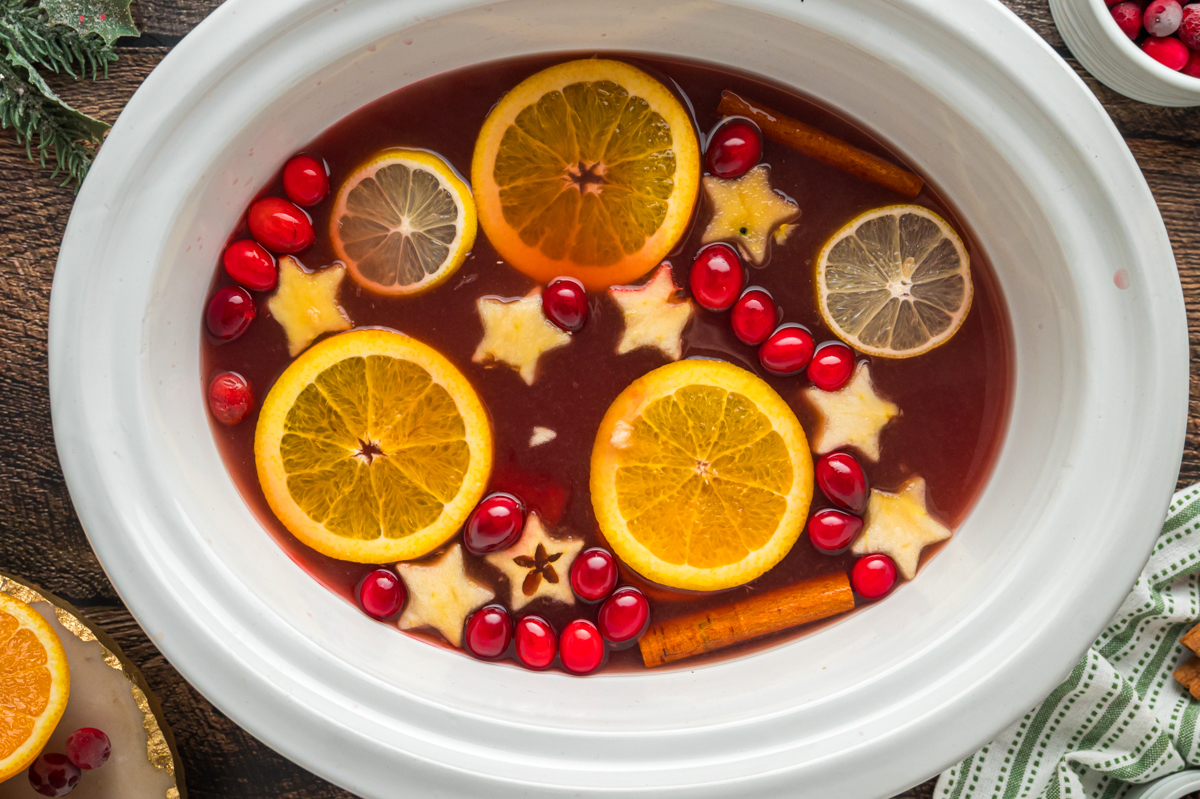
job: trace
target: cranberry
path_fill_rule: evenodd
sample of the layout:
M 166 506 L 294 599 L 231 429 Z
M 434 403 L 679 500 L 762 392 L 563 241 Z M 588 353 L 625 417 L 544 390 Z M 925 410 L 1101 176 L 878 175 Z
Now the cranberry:
M 764 369 L 773 374 L 783 376 L 796 374 L 803 370 L 809 363 L 813 354 L 815 343 L 811 332 L 802 325 L 794 324 L 780 326 L 759 348 L 759 359 Z
M 689 276 L 690 286 L 693 295 L 703 308 L 714 311 L 722 311 L 728 309 L 737 299 L 743 287 L 745 278 L 743 267 L 736 250 L 728 244 L 719 243 L 702 248 L 694 259 Z
M 756 126 L 745 120 L 733 120 L 722 124 L 711 136 L 706 151 L 706 164 L 709 172 L 717 177 L 725 179 L 738 177 L 753 167 L 760 159 L 762 147 L 761 136 Z
M 284 191 L 290 200 L 300 206 L 307 207 L 318 203 L 328 195 L 329 187 L 328 168 L 324 161 L 308 155 L 297 155 L 288 161 L 283 170 L 283 181 Z
M 649 623 L 649 604 L 644 594 L 636 588 L 627 586 L 617 590 L 604 602 L 599 611 L 597 621 L 604 638 L 611 643 L 618 644 L 634 640 L 642 635 Z
M 294 254 L 303 251 L 313 244 L 315 235 L 310 219 L 304 211 L 287 200 L 275 197 L 264 197 L 251 205 L 248 214 L 248 223 L 251 234 L 257 241 L 273 252 Z
M 111 742 L 107 735 L 102 731 L 96 728 L 87 727 L 74 731 L 66 740 L 66 755 L 69 761 L 83 770 L 90 770 L 99 768 L 107 762 L 111 753 Z
M 894 562 L 890 557 L 880 554 L 873 554 L 860 559 L 853 566 L 850 577 L 853 588 L 862 597 L 869 600 L 877 599 L 887 594 L 895 586 L 897 579 L 897 570 Z
M 356 594 L 359 604 L 366 614 L 378 620 L 385 620 L 399 612 L 406 599 L 406 591 L 398 576 L 390 569 L 378 568 L 366 575 L 357 587 Z
M 526 616 L 517 621 L 515 632 L 515 646 L 516 654 L 521 663 L 531 669 L 545 669 L 553 662 L 557 652 L 558 644 L 553 628 L 545 619 L 537 616 Z
M 556 326 L 568 333 L 575 333 L 582 329 L 588 320 L 589 312 L 588 300 L 583 284 L 572 277 L 559 277 L 549 283 L 542 297 L 542 306 L 545 316 Z
M 1189 57 L 1189 61 L 1181 71 L 1182 73 L 1193 77 L 1200 78 L 1200 51 L 1192 51 Z
M 79 782 L 81 775 L 80 768 L 71 762 L 65 755 L 57 753 L 43 753 L 33 762 L 28 771 L 28 777 L 33 790 L 42 795 L 52 797 L 61 797 L 71 792 Z
M 1106 6 L 1109 8 L 1111 8 L 1124 0 L 1105 0 Z
M 1189 49 L 1180 40 L 1173 37 L 1157 38 L 1152 37 L 1145 40 L 1141 46 L 1143 51 L 1152 58 L 1170 69 L 1178 71 L 1187 65 L 1190 55 Z
M 863 469 L 857 460 L 851 455 L 841 452 L 833 452 L 825 455 L 818 460 L 815 470 L 816 481 L 822 492 L 835 504 L 860 515 L 866 510 L 869 497 L 869 488 Z
M 560 650 L 562 665 L 569 672 L 582 675 L 594 671 L 602 665 L 605 655 L 605 646 L 600 633 L 595 624 L 585 619 L 576 619 L 567 624 L 563 631 L 560 642 Z
M 603 599 L 611 593 L 616 584 L 618 575 L 614 557 L 608 550 L 597 547 L 582 552 L 574 561 L 570 570 L 570 583 L 576 595 L 584 601 L 595 602 Z
M 233 372 L 221 372 L 214 376 L 208 387 L 208 399 L 210 410 L 218 421 L 226 425 L 237 425 L 254 409 L 254 397 L 248 381 L 240 374 Z
M 469 552 L 480 555 L 501 551 L 510 547 L 520 538 L 525 522 L 525 507 L 520 500 L 509 494 L 496 492 L 486 497 L 478 504 L 469 517 L 463 532 L 463 542 Z
M 206 322 L 209 332 L 216 338 L 222 341 L 232 341 L 246 332 L 256 315 L 256 309 L 253 299 L 247 291 L 239 286 L 226 286 L 215 293 L 210 301 L 206 311 Z
M 807 528 L 813 546 L 822 553 L 832 555 L 839 554 L 851 545 L 862 529 L 863 525 L 862 519 L 838 509 L 823 509 L 812 516 L 809 520 Z
M 1112 7 L 1109 11 L 1119 27 L 1130 40 L 1136 40 L 1141 32 L 1142 22 L 1142 13 L 1141 6 L 1133 0 L 1126 0 Z
M 847 346 L 839 342 L 825 342 L 817 348 L 807 369 L 807 377 L 812 384 L 825 391 L 834 391 L 844 386 L 851 378 L 855 365 L 854 352 Z
M 278 277 L 278 272 L 275 260 L 266 249 L 250 238 L 229 244 L 223 255 L 223 265 L 228 275 L 238 283 L 249 289 L 260 291 L 268 291 L 275 287 Z
M 1192 51 L 1200 50 L 1200 3 L 1193 3 L 1183 7 L 1181 21 L 1177 34 L 1181 41 Z M 1184 71 L 1188 71 L 1186 65 Z
M 513 627 L 511 618 L 504 607 L 497 605 L 488 605 L 474 612 L 466 622 L 465 637 L 466 647 L 470 653 L 481 659 L 495 659 L 500 657 L 506 652 L 513 637 Z
M 1143 16 L 1143 23 L 1146 30 L 1151 36 L 1162 37 L 1171 35 L 1178 29 L 1182 20 L 1182 7 L 1178 0 L 1153 0 L 1147 6 Z
M 735 334 L 744 344 L 757 345 L 766 340 L 777 323 L 777 309 L 769 293 L 759 287 L 751 287 L 741 294 L 734 305 L 731 314 L 731 324 Z

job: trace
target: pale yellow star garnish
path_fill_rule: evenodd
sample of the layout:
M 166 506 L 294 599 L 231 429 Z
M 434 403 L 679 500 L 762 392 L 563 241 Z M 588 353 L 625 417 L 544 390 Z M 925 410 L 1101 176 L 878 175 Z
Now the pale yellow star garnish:
M 679 289 L 674 282 L 670 264 L 661 264 L 648 282 L 639 286 L 610 287 L 609 293 L 621 309 L 624 319 L 624 330 L 617 352 L 623 354 L 642 347 L 655 347 L 672 360 L 678 360 L 682 353 L 682 332 L 692 317 L 693 307 L 690 300 L 677 300 L 675 296 Z
M 449 642 L 456 647 L 461 646 L 463 628 L 468 615 L 495 597 L 492 591 L 468 577 L 465 572 L 461 547 L 456 543 L 434 561 L 423 563 L 399 563 L 396 567 L 405 585 L 408 595 L 407 604 L 399 620 L 399 627 L 405 630 L 427 627 L 435 629 Z
M 520 539 L 509 549 L 486 556 L 486 560 L 507 576 L 511 592 L 510 608 L 514 613 L 540 596 L 572 605 L 576 601 L 570 585 L 569 572 L 572 563 L 585 544 L 581 539 L 557 539 L 549 537 L 537 513 L 530 513 Z
M 703 180 L 703 186 L 713 209 L 713 215 L 702 237 L 702 243 L 721 241 L 736 242 L 757 265 L 764 262 L 769 237 L 776 226 L 797 217 L 800 212 L 798 205 L 777 193 L 770 187 L 768 166 L 760 164 L 737 179 L 722 179 L 707 175 Z
M 278 289 L 267 299 L 267 306 L 271 314 L 285 331 L 291 356 L 295 357 L 322 333 L 347 330 L 353 327 L 350 318 L 337 301 L 339 289 L 346 272 L 345 266 L 340 263 L 315 272 L 307 272 L 292 256 L 281 256 L 278 261 L 279 273 Z
M 473 361 L 480 363 L 490 360 L 500 361 L 514 367 L 527 384 L 532 385 L 536 377 L 538 360 L 544 353 L 570 343 L 572 336 L 550 322 L 543 313 L 540 287 L 535 287 L 527 296 L 517 299 L 503 299 L 495 297 L 483 297 L 478 300 L 477 306 L 484 330 L 484 335 L 473 356 Z
M 872 490 L 865 518 L 865 528 L 850 550 L 857 555 L 880 553 L 888 555 L 895 561 L 898 570 L 904 578 L 910 580 L 915 576 L 923 547 L 950 538 L 952 531 L 929 515 L 926 502 L 926 484 L 922 477 L 913 477 L 906 482 L 896 494 Z
M 805 396 L 817 412 L 819 419 L 817 432 L 812 441 L 813 450 L 820 455 L 849 445 L 858 448 L 864 456 L 873 461 L 878 460 L 880 455 L 880 433 L 890 420 L 900 413 L 899 407 L 876 394 L 867 363 L 863 361 L 859 363 L 852 378 L 845 386 L 835 391 L 825 391 L 814 386 L 804 389 Z

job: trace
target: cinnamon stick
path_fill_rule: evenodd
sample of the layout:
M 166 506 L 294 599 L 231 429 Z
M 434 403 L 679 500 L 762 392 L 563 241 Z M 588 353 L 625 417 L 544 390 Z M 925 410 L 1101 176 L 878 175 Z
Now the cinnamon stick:
M 638 643 L 646 667 L 653 667 L 712 651 L 744 641 L 851 610 L 855 605 L 849 580 L 844 572 L 816 578 L 739 601 L 727 606 L 712 609 L 651 625 Z
M 753 104 L 736 94 L 725 90 L 717 108 L 719 112 L 728 116 L 742 116 L 753 120 L 767 137 L 776 142 L 797 150 L 819 161 L 855 176 L 884 186 L 910 199 L 917 198 L 925 182 L 919 176 L 813 127 L 760 105 Z

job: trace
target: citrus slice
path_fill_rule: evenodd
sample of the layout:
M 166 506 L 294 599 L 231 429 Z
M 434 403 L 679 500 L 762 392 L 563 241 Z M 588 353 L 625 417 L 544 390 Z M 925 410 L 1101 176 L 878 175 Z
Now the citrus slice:
M 590 484 L 593 506 L 602 533 L 618 557 L 652 582 L 676 588 L 709 591 L 741 585 L 766 572 L 785 556 L 800 535 L 812 495 L 812 461 L 805 433 L 789 405 L 759 377 L 731 364 L 709 360 L 685 360 L 659 368 L 631 383 L 612 404 L 601 423 L 592 451 Z
M 465 377 L 444 356 L 413 338 L 383 329 L 361 329 L 333 336 L 308 349 L 285 370 L 264 400 L 255 435 L 255 459 L 261 487 L 273 512 L 299 540 L 329 557 L 363 563 L 379 563 L 417 558 L 436 548 L 455 533 L 483 494 L 491 469 L 493 453 L 492 431 L 486 411 Z
M 353 278 L 367 289 L 389 295 L 417 294 L 438 286 L 457 270 L 471 249 L 477 232 L 476 210 L 469 188 L 441 158 L 424 151 L 391 149 L 381 152 L 350 175 L 340 187 L 331 216 L 331 238 L 336 255 L 347 264 Z
M 62 644 L 50 623 L 28 605 L 5 594 L 0 594 L 0 782 L 25 769 L 40 753 L 55 729 L 66 707 L 70 685 L 69 667 Z
M 502 98 L 486 118 L 476 143 L 471 173 L 482 227 L 499 254 L 519 270 L 545 283 L 561 274 L 576 277 L 591 291 L 634 281 L 659 263 L 686 231 L 696 199 L 700 174 L 699 148 L 690 116 L 672 93 L 655 79 L 629 64 L 605 59 L 586 59 L 556 65 L 527 78 Z
M 838 337 L 862 353 L 889 358 L 907 358 L 925 353 L 947 342 L 961 326 L 971 306 L 972 292 L 969 257 L 964 243 L 946 221 L 932 211 L 915 205 L 893 205 L 865 212 L 849 222 L 829 239 L 818 256 L 816 278 L 819 309 L 827 325 Z

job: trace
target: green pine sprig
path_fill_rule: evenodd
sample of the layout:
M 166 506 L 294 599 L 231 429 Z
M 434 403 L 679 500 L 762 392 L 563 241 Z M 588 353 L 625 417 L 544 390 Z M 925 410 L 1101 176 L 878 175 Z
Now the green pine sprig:
M 57 73 L 62 72 L 77 78 L 76 68 L 83 74 L 90 73 L 93 80 L 97 77 L 97 71 L 102 70 L 107 77 L 107 65 L 119 57 L 103 38 L 95 33 L 83 34 L 65 25 L 50 22 L 47 11 L 41 7 L 28 5 L 28 0 L 0 0 L 0 41 L 30 62 L 41 64 Z

